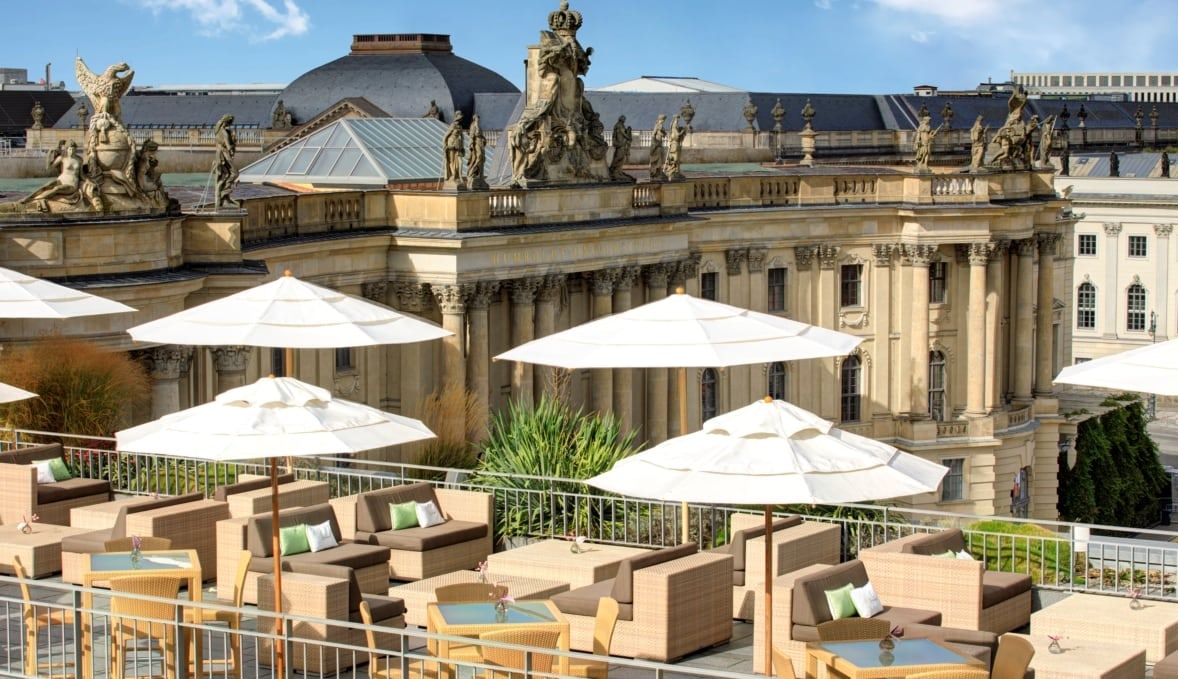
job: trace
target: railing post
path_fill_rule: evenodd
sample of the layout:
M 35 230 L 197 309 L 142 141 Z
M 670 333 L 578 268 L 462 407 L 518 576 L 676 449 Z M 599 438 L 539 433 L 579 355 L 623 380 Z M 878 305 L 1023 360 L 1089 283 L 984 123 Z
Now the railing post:
M 83 675 L 83 645 L 86 637 L 83 633 L 82 593 L 80 588 L 74 588 L 72 592 L 71 601 L 73 615 L 72 628 L 74 642 L 73 647 L 73 662 L 79 676 Z M 97 650 L 92 647 L 90 657 L 92 663 Z M 93 647 L 94 634 L 90 634 L 90 642 Z
M 188 653 L 188 644 L 183 643 L 184 637 L 184 606 L 176 606 L 174 618 L 176 651 L 177 676 L 181 679 L 188 676 L 188 670 L 189 666 L 187 661 Z M 193 628 L 193 634 L 199 634 L 201 630 Z M 196 663 L 197 674 L 199 677 L 199 663 Z M 198 617 L 194 615 L 194 620 Z
M 286 679 L 293 679 L 293 673 L 292 669 L 293 663 L 293 621 L 284 615 L 280 620 L 283 628 L 282 643 L 282 657 L 286 660 L 283 664 L 283 677 Z

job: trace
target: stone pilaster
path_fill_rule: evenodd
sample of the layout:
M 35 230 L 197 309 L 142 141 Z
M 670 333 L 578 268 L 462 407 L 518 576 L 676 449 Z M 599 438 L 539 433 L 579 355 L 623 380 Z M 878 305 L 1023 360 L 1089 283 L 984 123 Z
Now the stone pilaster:
M 1053 349 L 1054 261 L 1059 233 L 1043 233 L 1038 235 L 1039 260 L 1036 319 L 1035 396 L 1050 397 L 1053 393 L 1054 360 Z
M 535 336 L 536 296 L 544 281 L 540 276 L 508 281 L 508 286 L 511 304 L 511 344 L 513 348 L 531 341 Z M 514 362 L 511 375 L 512 397 L 519 403 L 529 405 L 534 404 L 534 375 L 533 364 L 525 362 Z
M 592 296 L 592 318 L 597 319 L 610 315 L 613 311 L 612 307 L 614 287 L 619 275 L 619 269 L 613 268 L 594 271 L 587 274 Z M 599 413 L 604 414 L 611 411 L 613 406 L 613 369 L 596 369 L 591 372 L 591 406 Z
M 648 445 L 655 445 L 667 439 L 668 435 L 668 370 L 664 368 L 647 368 L 646 373 L 645 424 L 644 433 Z M 670 266 L 662 263 L 643 266 L 642 273 L 647 291 L 647 303 L 654 302 L 666 297 Z
M 489 380 L 490 358 L 489 325 L 488 309 L 491 303 L 499 295 L 500 285 L 499 281 L 480 281 L 471 285 L 471 290 L 466 302 L 466 310 L 468 330 L 468 339 L 466 385 L 471 392 L 484 406 L 490 407 L 490 385 Z
M 629 432 L 634 428 L 633 381 L 634 370 L 629 368 L 618 368 L 613 370 L 613 409 L 620 422 L 623 432 Z M 613 311 L 615 315 L 631 309 L 631 291 L 642 270 L 638 265 L 627 265 L 619 268 L 613 296 Z
M 423 402 L 426 395 L 426 389 L 430 382 L 429 366 L 433 362 L 424 360 L 433 350 L 429 343 L 415 342 L 398 345 L 396 355 L 400 356 L 398 362 L 394 362 L 386 371 L 387 379 L 399 385 L 399 389 L 387 388 L 386 392 L 399 394 L 400 411 L 404 413 L 414 412 L 415 404 Z M 430 300 L 430 291 L 427 285 L 414 281 L 395 281 L 392 286 L 393 299 L 398 310 L 417 315 L 421 313 Z M 391 368 L 399 368 L 394 375 Z
M 442 349 L 443 383 L 446 387 L 462 390 L 466 389 L 466 373 L 464 352 L 466 331 L 466 299 L 473 291 L 473 284 L 439 284 L 431 286 L 432 295 L 442 315 L 442 327 L 454 334 L 442 339 Z
M 1005 311 L 1009 304 L 1005 297 L 1004 282 L 1007 278 L 1007 265 L 1010 242 L 1006 240 L 991 242 L 991 256 L 987 267 L 986 300 L 986 346 L 990 348 L 985 357 L 986 385 L 985 401 L 987 411 L 992 412 L 1002 407 L 1006 384 L 1005 357 L 1007 350 L 1003 338 Z
M 762 247 L 750 247 L 747 252 L 747 263 L 749 274 L 764 273 L 764 265 L 768 252 L 768 248 Z
M 1015 245 L 1017 254 L 1016 281 L 1012 287 L 1017 291 L 1014 338 L 1010 353 L 1014 363 L 1014 398 L 1023 403 L 1031 401 L 1032 395 L 1032 382 L 1034 377 L 1033 348 L 1034 323 L 1033 319 L 1034 299 L 1033 260 L 1036 243 L 1034 238 L 1018 240 Z
M 872 248 L 874 282 L 871 289 L 873 301 L 870 306 L 873 314 L 878 321 L 871 326 L 876 347 L 890 347 L 891 343 L 889 322 L 895 306 L 907 303 L 893 298 L 893 264 L 901 246 L 897 243 L 876 243 Z M 880 395 L 884 408 L 880 408 L 876 411 L 881 416 L 894 414 L 901 401 L 899 387 L 901 382 L 898 378 L 903 366 L 893 364 L 891 360 L 879 360 L 873 369 L 871 385 L 874 392 Z
M 1104 223 L 1103 228 L 1106 235 L 1106 240 L 1103 250 L 1106 268 L 1105 277 L 1106 285 L 1115 287 L 1103 295 L 1104 301 L 1104 311 L 1098 317 L 1099 326 L 1103 328 L 1102 333 L 1105 338 L 1115 338 L 1118 332 L 1119 316 L 1117 309 L 1117 303 L 1122 294 L 1117 289 L 1117 268 L 1120 264 L 1119 249 L 1120 242 L 1119 237 L 1122 231 L 1122 225 L 1118 223 Z
M 544 276 L 537 292 L 537 299 L 535 309 L 535 337 L 539 338 L 554 334 L 558 312 L 558 305 L 562 292 L 566 287 L 567 276 L 565 274 L 551 273 Z M 534 366 L 534 395 L 543 392 L 555 395 L 557 385 L 556 372 L 563 369 L 546 366 Z
M 909 294 L 912 305 L 912 322 L 911 326 L 912 342 L 910 349 L 910 389 L 907 400 L 910 418 L 926 420 L 929 416 L 928 385 L 930 333 L 929 326 L 929 265 L 932 257 L 936 251 L 936 247 L 928 244 L 904 244 L 903 256 L 906 263 L 910 268 Z
M 244 385 L 245 381 L 245 373 L 250 356 L 253 351 L 252 347 L 239 346 L 220 346 L 211 348 L 216 374 L 216 392 L 220 394 L 229 389 Z
M 1170 238 L 1173 228 L 1173 224 L 1154 224 L 1156 239 L 1156 253 L 1155 284 L 1158 290 L 1163 291 L 1171 290 L 1171 279 L 1169 275 L 1170 261 Z M 1169 303 L 1164 303 L 1155 304 L 1156 322 L 1156 328 L 1154 340 L 1159 342 L 1168 340 L 1168 331 L 1170 327 L 1168 319 Z M 1165 294 L 1157 298 L 1165 300 Z
M 969 263 L 969 304 L 967 310 L 967 340 L 966 345 L 968 353 L 967 374 L 967 392 L 966 415 L 970 417 L 980 417 L 986 415 L 985 400 L 985 372 L 987 349 L 986 336 L 986 268 L 994 245 L 987 243 L 969 243 L 968 259 Z

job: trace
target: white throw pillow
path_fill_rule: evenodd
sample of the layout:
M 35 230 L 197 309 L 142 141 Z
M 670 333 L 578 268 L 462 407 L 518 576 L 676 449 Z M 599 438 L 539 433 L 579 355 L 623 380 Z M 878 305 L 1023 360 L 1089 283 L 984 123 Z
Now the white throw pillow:
M 318 552 L 338 545 L 331 527 L 330 521 L 325 521 L 319 524 L 311 525 L 306 526 L 306 533 L 308 542 L 311 552 Z
M 963 549 L 963 550 L 956 552 L 956 558 L 958 559 L 971 561 L 975 560 L 973 556 L 967 550 Z
M 55 483 L 56 479 L 52 470 L 50 461 L 46 460 L 46 461 L 37 462 L 33 465 L 37 470 L 37 484 L 50 483 Z
M 851 598 L 856 610 L 860 617 L 865 618 L 869 618 L 882 612 L 883 608 L 882 604 L 871 583 L 867 582 L 864 586 L 852 589 L 851 594 Z
M 437 506 L 432 500 L 428 502 L 416 504 L 416 512 L 420 527 L 426 528 L 444 523 L 445 519 L 441 514 Z

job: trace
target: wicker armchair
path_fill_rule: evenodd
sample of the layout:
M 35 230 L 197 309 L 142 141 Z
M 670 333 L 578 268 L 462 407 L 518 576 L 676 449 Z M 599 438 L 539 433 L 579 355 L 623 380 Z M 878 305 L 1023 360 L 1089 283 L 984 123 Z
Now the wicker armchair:
M 908 679 L 990 679 L 990 674 L 987 670 L 980 668 L 971 668 L 961 667 L 927 671 L 908 675 Z
M 181 639 L 177 638 L 176 613 L 176 601 L 183 579 L 175 576 L 160 575 L 113 577 L 109 583 L 113 593 L 110 601 L 111 623 L 110 635 L 111 659 L 115 677 L 125 677 L 128 656 L 141 650 L 140 644 L 148 643 L 148 651 L 153 646 L 158 646 L 163 658 L 164 674 L 171 679 L 177 676 L 177 649 Z M 172 601 L 152 601 L 120 595 L 131 594 L 155 597 Z
M 18 579 L 22 598 L 22 610 L 25 633 L 24 666 L 26 676 L 54 676 L 54 668 L 63 670 L 74 667 L 72 662 L 65 660 L 70 655 L 67 649 L 57 645 L 57 655 L 62 658 L 62 662 L 53 662 L 55 644 L 49 642 L 50 657 L 48 663 L 39 663 L 38 642 L 40 631 L 44 628 L 51 642 L 55 632 L 59 635 L 63 633 L 63 627 L 74 625 L 74 614 L 72 609 L 57 607 L 50 607 L 35 604 L 27 582 L 30 577 L 18 556 L 13 556 L 14 575 Z M 42 666 L 47 670 L 42 674 Z
M 435 588 L 435 598 L 437 602 L 444 603 L 479 602 L 493 601 L 497 598 L 500 588 L 493 583 L 456 583 Z
M 378 654 L 378 649 L 376 635 L 372 627 L 374 623 L 370 607 L 367 601 L 362 601 L 359 608 L 362 623 L 369 627 L 365 629 L 365 637 L 369 651 L 369 663 L 367 671 L 369 679 L 403 679 L 400 665 L 401 659 L 401 653 L 391 651 L 386 655 Z M 439 675 L 437 663 L 429 664 L 423 659 L 414 659 L 410 661 L 408 679 L 436 679 Z
M 185 623 L 197 624 L 224 623 L 228 629 L 227 649 L 228 657 L 206 659 L 205 663 L 220 665 L 236 679 L 242 679 L 242 662 L 241 609 L 243 605 L 244 585 L 252 555 L 247 549 L 240 552 L 234 590 L 233 600 L 216 600 L 217 604 L 233 608 L 233 610 L 220 610 L 201 607 L 185 608 Z
M 796 679 L 793 663 L 789 656 L 781 649 L 776 647 L 772 649 L 772 659 L 773 665 L 777 679 Z
M 995 679 L 1024 679 L 1035 651 L 1030 642 L 1023 638 L 1008 634 L 1006 634 L 999 638 L 997 651 L 995 655 L 991 677 Z
M 486 646 L 480 644 L 481 661 L 489 666 L 482 675 L 488 679 L 524 679 L 529 652 L 525 650 L 498 646 Z M 536 630 L 524 627 L 490 632 L 485 632 L 479 635 L 480 642 L 490 642 L 498 644 L 513 644 L 535 648 L 556 648 L 561 633 L 551 630 Z M 542 674 L 550 674 L 553 670 L 554 656 L 549 654 L 530 652 L 531 671 Z M 495 668 L 518 671 L 501 671 Z

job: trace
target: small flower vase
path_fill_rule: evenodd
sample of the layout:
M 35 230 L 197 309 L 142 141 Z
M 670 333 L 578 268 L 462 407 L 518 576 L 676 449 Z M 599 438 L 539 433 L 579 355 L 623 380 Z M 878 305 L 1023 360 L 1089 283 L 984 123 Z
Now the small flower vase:
M 1139 610 L 1145 607 L 1140 598 L 1135 597 L 1130 599 L 1130 610 Z
M 17 523 L 17 527 L 20 532 L 24 534 L 32 534 L 32 527 L 30 523 L 26 521 L 22 521 Z
M 574 554 L 580 554 L 583 550 L 579 542 L 574 541 L 570 547 L 570 551 Z
M 507 618 L 507 603 L 502 600 L 495 603 L 495 612 L 496 622 L 506 622 Z
M 138 569 L 141 568 L 141 563 L 142 555 L 140 549 L 136 548 L 131 551 L 130 556 L 131 567 L 134 569 Z
M 890 634 L 881 639 L 878 644 L 880 651 L 889 653 L 893 651 L 895 647 L 895 640 Z
M 1062 653 L 1062 648 L 1060 645 L 1058 640 L 1051 640 L 1048 646 L 1048 651 L 1053 654 L 1057 654 Z

